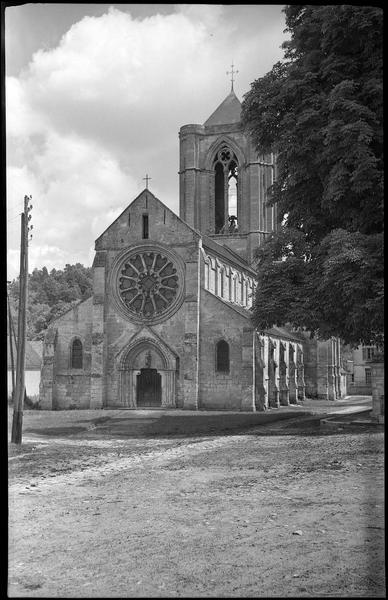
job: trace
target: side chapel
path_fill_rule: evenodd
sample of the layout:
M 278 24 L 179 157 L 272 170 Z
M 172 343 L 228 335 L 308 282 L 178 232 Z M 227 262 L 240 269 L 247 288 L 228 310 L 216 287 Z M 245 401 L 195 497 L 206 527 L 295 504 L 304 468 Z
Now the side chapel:
M 276 208 L 265 205 L 267 190 L 276 177 L 276 162 L 273 154 L 258 154 L 240 125 L 241 104 L 233 89 L 204 124 L 189 124 L 180 128 L 180 217 L 174 213 L 146 187 L 96 241 L 93 268 L 93 295 L 54 321 L 45 336 L 40 388 L 40 406 L 44 409 L 93 408 L 143 408 L 222 409 L 254 411 L 296 403 L 307 396 L 334 399 L 344 396 L 346 376 L 341 366 L 340 343 L 335 339 L 325 342 L 310 340 L 308 335 L 275 326 L 261 336 L 252 325 L 250 309 L 256 284 L 253 266 L 255 250 L 277 226 Z

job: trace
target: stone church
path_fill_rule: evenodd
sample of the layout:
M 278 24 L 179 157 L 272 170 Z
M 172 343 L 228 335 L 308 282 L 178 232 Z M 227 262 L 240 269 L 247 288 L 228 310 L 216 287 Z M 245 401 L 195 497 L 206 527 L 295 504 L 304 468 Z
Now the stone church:
M 233 89 L 204 124 L 189 124 L 180 128 L 180 217 L 175 214 L 146 188 L 96 240 L 93 267 L 93 295 L 51 323 L 45 338 L 40 387 L 40 405 L 42 409 L 95 408 L 145 408 L 149 407 L 254 411 L 296 403 L 307 396 L 334 399 L 344 394 L 345 374 L 341 367 L 339 340 L 316 342 L 303 334 L 283 328 L 273 328 L 261 336 L 252 325 L 250 309 L 255 288 L 254 254 L 256 249 L 277 226 L 276 208 L 266 206 L 267 189 L 277 176 L 274 154 L 258 154 L 240 125 L 241 104 Z

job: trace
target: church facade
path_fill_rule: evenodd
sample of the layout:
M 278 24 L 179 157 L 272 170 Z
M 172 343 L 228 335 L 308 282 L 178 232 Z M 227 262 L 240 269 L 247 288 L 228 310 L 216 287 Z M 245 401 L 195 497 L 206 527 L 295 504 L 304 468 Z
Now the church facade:
M 255 250 L 277 226 L 276 208 L 266 206 L 266 191 L 276 177 L 276 161 L 272 154 L 258 154 L 240 126 L 241 105 L 233 90 L 203 125 L 184 125 L 180 131 L 180 217 L 176 215 L 146 188 L 96 240 L 93 267 L 93 295 L 54 321 L 45 336 L 40 387 L 40 406 L 44 409 L 95 408 L 169 408 L 254 411 L 298 402 L 308 396 L 335 399 L 344 395 L 346 377 L 341 368 L 340 343 L 336 340 L 317 342 L 298 332 L 276 327 L 260 335 L 252 325 L 250 312 L 256 283 L 253 266 Z

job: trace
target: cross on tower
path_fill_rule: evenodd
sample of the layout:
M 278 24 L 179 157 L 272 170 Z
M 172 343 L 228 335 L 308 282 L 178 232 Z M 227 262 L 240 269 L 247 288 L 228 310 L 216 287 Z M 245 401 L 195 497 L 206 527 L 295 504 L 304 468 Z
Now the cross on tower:
M 152 178 L 149 177 L 147 173 L 145 178 L 142 179 L 146 181 L 146 189 L 148 189 L 148 181 L 152 179 Z
M 234 75 L 240 71 L 236 70 L 234 72 L 234 65 L 232 61 L 231 70 L 230 72 L 228 71 L 225 73 L 228 75 L 230 74 L 231 76 L 231 91 L 233 91 Z

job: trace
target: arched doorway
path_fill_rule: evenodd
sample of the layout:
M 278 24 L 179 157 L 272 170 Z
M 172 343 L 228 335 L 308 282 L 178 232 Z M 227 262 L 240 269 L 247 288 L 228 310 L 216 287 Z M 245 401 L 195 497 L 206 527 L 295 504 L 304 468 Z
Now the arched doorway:
M 119 392 L 120 404 L 125 407 L 136 409 L 137 408 L 157 407 L 166 408 L 176 406 L 175 394 L 177 367 L 177 357 L 166 347 L 161 342 L 148 338 L 140 338 L 124 351 L 120 360 L 120 371 Z
M 140 369 L 140 374 L 137 375 L 136 390 L 136 403 L 138 408 L 145 407 L 156 407 L 161 406 L 162 393 L 161 376 L 155 368 L 146 368 L 148 367 Z

